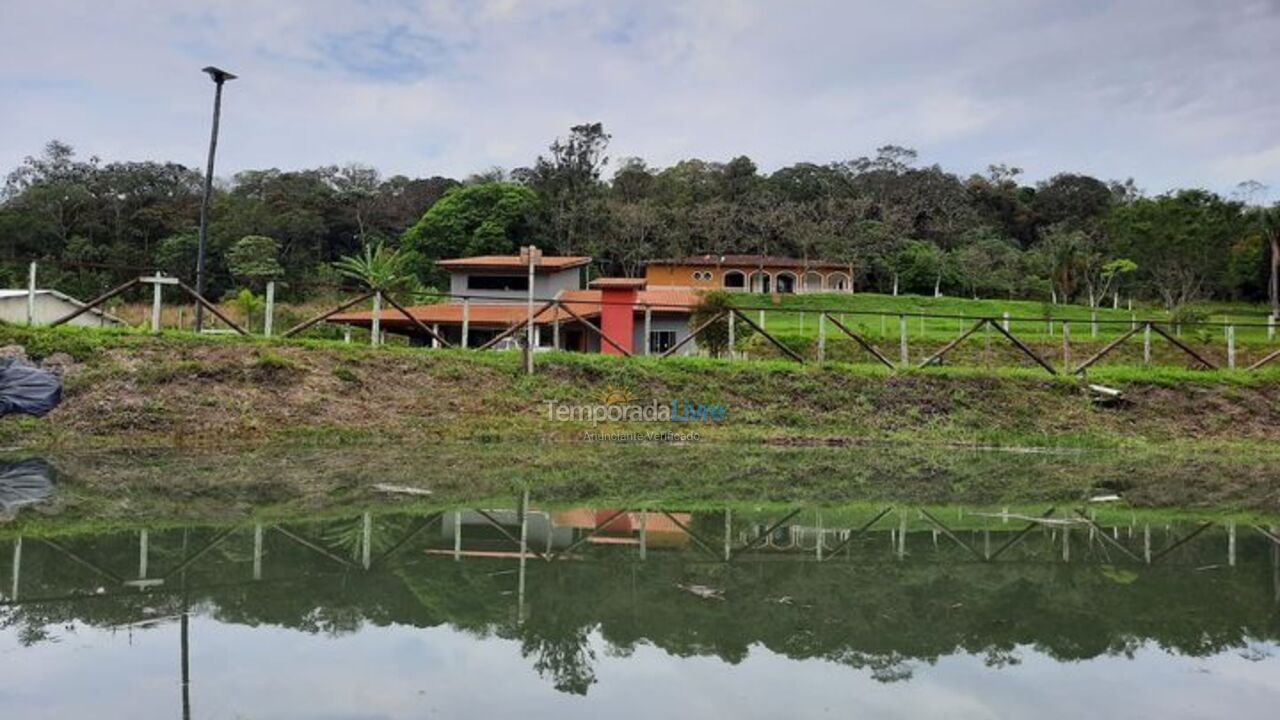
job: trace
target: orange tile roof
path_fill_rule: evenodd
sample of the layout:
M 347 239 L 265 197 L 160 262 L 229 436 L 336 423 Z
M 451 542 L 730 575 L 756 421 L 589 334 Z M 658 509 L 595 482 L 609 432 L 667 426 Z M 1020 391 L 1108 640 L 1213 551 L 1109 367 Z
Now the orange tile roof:
M 476 256 L 437 261 L 438 266 L 451 270 L 480 269 L 527 269 L 528 263 L 518 255 L 509 256 Z M 551 271 L 558 271 L 588 265 L 593 258 L 586 256 L 543 256 L 535 262 L 535 269 Z
M 560 311 L 543 310 L 535 318 L 536 324 L 549 324 L 558 318 L 561 322 L 574 321 L 573 313 L 590 320 L 600 315 L 603 293 L 599 290 L 573 290 L 561 292 L 558 297 L 562 303 Z M 475 327 L 506 327 L 524 320 L 528 311 L 525 303 L 483 303 L 471 302 L 468 323 Z M 641 312 L 646 304 L 655 312 L 688 312 L 699 303 L 700 296 L 695 290 L 678 289 L 642 290 L 637 293 L 636 310 Z M 447 302 L 438 304 L 409 306 L 404 308 L 418 321 L 428 325 L 435 323 L 461 325 L 463 304 Z M 331 316 L 327 321 L 364 326 L 371 324 L 373 313 L 368 311 L 342 313 Z M 380 313 L 380 323 L 389 326 L 412 324 L 395 308 L 384 308 Z M 541 307 L 546 302 L 538 302 L 536 307 Z
M 641 289 L 645 287 L 648 282 L 642 278 L 598 278 L 587 283 L 591 289 Z
M 785 269 L 815 269 L 848 270 L 849 264 L 816 259 L 808 259 L 778 256 L 754 255 L 743 254 L 717 255 L 706 255 L 656 259 L 647 261 L 645 266 L 671 266 L 728 267 L 737 269 L 748 268 Z

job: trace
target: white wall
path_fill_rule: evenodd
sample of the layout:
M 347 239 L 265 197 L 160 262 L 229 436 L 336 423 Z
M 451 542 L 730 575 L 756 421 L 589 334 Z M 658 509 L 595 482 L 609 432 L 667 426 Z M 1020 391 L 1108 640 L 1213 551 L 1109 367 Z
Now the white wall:
M 34 322 L 38 325 L 47 325 L 81 307 L 47 292 L 42 293 L 38 292 L 36 296 Z M 22 325 L 27 321 L 27 295 L 23 295 L 0 298 L 0 321 Z M 120 324 L 91 310 L 66 324 L 76 326 L 114 326 Z

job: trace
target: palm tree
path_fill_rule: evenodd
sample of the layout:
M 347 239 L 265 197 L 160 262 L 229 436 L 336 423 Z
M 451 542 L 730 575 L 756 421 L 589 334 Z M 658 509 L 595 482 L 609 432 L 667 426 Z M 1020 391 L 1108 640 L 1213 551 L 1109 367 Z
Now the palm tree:
M 364 246 L 361 253 L 344 256 L 334 263 L 334 267 L 340 275 L 357 281 L 374 291 L 385 291 L 403 288 L 415 279 L 406 269 L 406 258 L 396 249 L 387 248 L 381 241 Z

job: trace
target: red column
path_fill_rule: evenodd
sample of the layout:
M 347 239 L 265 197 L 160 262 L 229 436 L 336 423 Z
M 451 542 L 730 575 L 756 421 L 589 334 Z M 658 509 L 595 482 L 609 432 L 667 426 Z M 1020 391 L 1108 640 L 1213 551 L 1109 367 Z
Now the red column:
M 601 331 L 629 352 L 633 352 L 634 313 L 637 291 L 632 288 L 602 288 Z M 601 353 L 621 355 L 622 353 L 610 343 L 601 339 Z

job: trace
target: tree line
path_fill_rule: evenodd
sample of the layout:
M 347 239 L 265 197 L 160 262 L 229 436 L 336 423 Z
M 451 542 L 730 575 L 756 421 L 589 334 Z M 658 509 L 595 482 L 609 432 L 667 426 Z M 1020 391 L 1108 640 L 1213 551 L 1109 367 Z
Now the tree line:
M 1256 182 L 1241 183 L 1230 198 L 1202 189 L 1181 189 L 1149 197 L 1130 180 L 1118 182 L 1065 171 L 1037 183 L 1024 182 L 1020 168 L 997 164 L 967 178 L 918 161 L 915 150 L 888 144 L 868 156 L 825 164 L 796 163 L 765 174 L 745 155 L 722 163 L 691 159 L 658 169 L 637 158 L 609 159 L 610 136 L 599 122 L 575 126 L 526 168 L 488 170 L 467 178 L 383 176 L 373 167 L 357 164 L 292 171 L 249 169 L 218 185 L 213 199 L 208 257 L 211 293 L 217 297 L 277 280 L 283 297 L 300 299 L 331 291 L 345 280 L 333 264 L 376 248 L 393 254 L 424 285 L 441 283 L 437 259 L 474 254 L 512 253 L 522 244 L 540 244 L 548 253 L 592 255 L 599 274 L 639 275 L 647 259 L 695 254 L 758 253 L 847 262 L 856 269 L 856 288 L 875 291 L 1039 299 L 1100 305 L 1124 296 L 1151 299 L 1174 311 L 1202 299 L 1265 300 L 1280 313 L 1280 204 L 1267 207 L 1254 202 L 1266 189 Z M 191 279 L 194 275 L 201 186 L 200 172 L 173 162 L 112 162 L 80 157 L 66 144 L 55 140 L 7 174 L 0 201 L 0 283 L 21 286 L 27 260 L 43 261 L 42 285 L 88 296 L 138 273 L 156 269 Z

